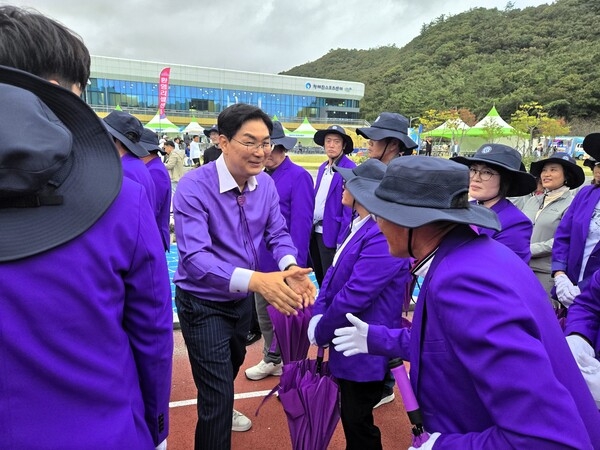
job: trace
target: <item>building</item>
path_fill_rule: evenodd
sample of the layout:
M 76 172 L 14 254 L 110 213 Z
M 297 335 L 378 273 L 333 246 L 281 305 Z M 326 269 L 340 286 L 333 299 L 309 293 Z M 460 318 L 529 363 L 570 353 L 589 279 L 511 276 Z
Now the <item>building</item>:
M 205 126 L 214 124 L 219 113 L 225 108 L 235 103 L 247 103 L 260 107 L 270 116 L 276 116 L 281 121 L 289 124 L 300 123 L 306 116 L 312 123 L 321 124 L 334 123 L 359 126 L 364 123 L 360 118 L 360 102 L 364 95 L 364 84 L 356 82 L 268 74 L 114 58 L 110 57 L 92 56 L 90 81 L 85 90 L 85 100 L 102 117 L 118 107 L 137 116 L 143 122 L 150 120 L 157 113 L 159 102 L 159 76 L 163 68 L 170 67 L 170 80 L 165 112 L 168 118 L 177 125 L 186 125 L 193 118 Z

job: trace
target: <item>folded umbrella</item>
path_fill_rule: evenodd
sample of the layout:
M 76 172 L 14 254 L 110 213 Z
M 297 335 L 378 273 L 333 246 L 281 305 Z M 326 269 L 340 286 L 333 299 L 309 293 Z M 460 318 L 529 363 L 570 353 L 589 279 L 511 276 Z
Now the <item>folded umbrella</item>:
M 280 378 L 279 396 L 288 420 L 293 450 L 326 450 L 339 420 L 339 396 L 337 383 L 329 371 L 327 362 L 323 362 L 324 348 L 319 348 L 316 360 L 305 359 L 284 365 L 282 374 Z
M 310 344 L 307 335 L 308 325 L 312 316 L 311 309 L 305 308 L 298 310 L 298 314 L 287 316 L 276 310 L 272 305 L 266 307 L 273 325 L 274 337 L 270 350 L 274 350 L 278 346 L 284 365 L 294 361 L 302 360 L 306 358 Z

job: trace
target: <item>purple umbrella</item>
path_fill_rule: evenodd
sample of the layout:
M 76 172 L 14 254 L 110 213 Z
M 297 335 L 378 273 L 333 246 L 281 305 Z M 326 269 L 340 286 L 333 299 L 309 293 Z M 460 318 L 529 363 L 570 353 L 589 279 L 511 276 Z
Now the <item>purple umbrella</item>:
M 316 361 L 307 359 L 293 362 L 284 366 L 280 381 L 279 396 L 288 420 L 293 450 L 326 450 L 339 420 L 339 399 L 337 383 L 329 371 L 327 362 L 323 362 L 324 349 L 319 347 Z
M 298 315 L 293 315 L 287 316 L 276 310 L 273 306 L 269 305 L 267 309 L 270 318 L 272 322 L 275 335 L 271 346 L 271 350 L 275 350 L 278 344 L 284 365 L 294 361 L 302 360 L 306 358 L 310 344 L 307 335 L 308 325 L 312 316 L 312 311 L 308 308 L 298 310 Z
M 413 436 L 412 446 L 418 448 L 429 439 L 429 434 L 423 429 L 423 421 L 420 409 L 401 358 L 395 358 L 389 361 L 389 366 L 394 376 L 403 400 L 404 405 L 410 421 L 413 426 L 412 430 Z

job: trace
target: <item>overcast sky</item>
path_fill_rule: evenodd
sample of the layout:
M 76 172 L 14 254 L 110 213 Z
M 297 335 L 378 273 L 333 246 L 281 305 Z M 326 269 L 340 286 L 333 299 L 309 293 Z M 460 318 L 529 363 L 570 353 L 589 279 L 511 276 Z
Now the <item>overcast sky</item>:
M 107 56 L 170 63 L 271 73 L 277 73 L 316 59 L 335 48 L 366 49 L 394 44 L 400 48 L 419 34 L 422 25 L 442 15 L 455 14 L 477 7 L 505 9 L 507 0 L 341 0 L 74 0 L 13 0 L 10 4 L 32 7 L 56 19 L 81 35 L 93 55 Z M 513 0 L 514 7 L 518 9 L 552 3 L 552 0 Z

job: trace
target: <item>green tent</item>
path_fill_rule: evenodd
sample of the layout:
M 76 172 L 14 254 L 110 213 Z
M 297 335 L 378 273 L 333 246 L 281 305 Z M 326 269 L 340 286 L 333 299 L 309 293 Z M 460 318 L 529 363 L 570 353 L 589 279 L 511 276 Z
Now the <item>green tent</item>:
M 518 131 L 502 119 L 494 106 L 485 117 L 467 131 L 465 136 L 476 137 L 485 137 L 491 135 L 491 137 L 512 136 L 516 136 L 520 134 Z
M 459 118 L 455 119 L 449 119 L 441 125 L 434 129 L 428 132 L 422 133 L 421 137 L 438 137 L 452 139 L 460 138 L 467 133 L 470 127 Z

